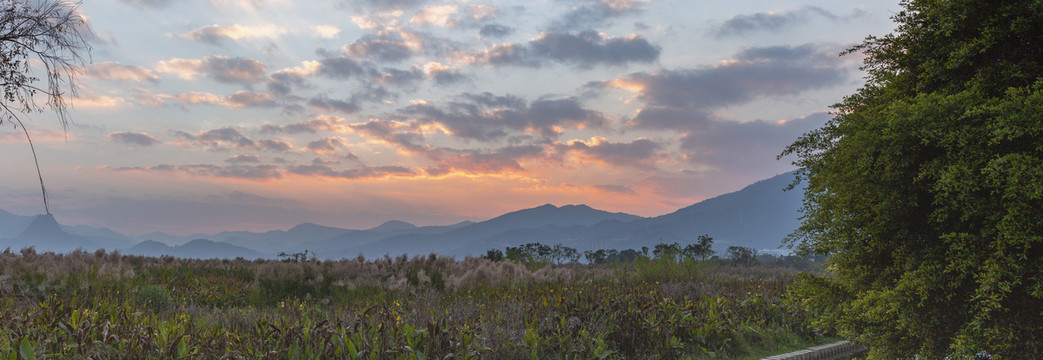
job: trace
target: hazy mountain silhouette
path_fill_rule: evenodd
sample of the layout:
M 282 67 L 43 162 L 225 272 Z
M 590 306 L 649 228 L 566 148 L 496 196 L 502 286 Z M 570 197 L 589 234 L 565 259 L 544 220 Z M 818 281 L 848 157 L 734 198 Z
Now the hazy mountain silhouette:
M 385 253 L 396 254 L 406 253 L 417 255 L 434 252 L 442 254 L 455 255 L 477 254 L 491 248 L 485 241 L 499 234 L 519 229 L 537 229 L 551 227 L 589 226 L 608 221 L 632 221 L 641 218 L 634 215 L 622 213 L 615 213 L 594 209 L 584 205 L 567 205 L 559 207 L 550 204 L 546 204 L 538 207 L 511 212 L 489 220 L 476 223 L 453 230 L 436 234 L 406 234 L 388 238 L 345 251 L 347 253 L 361 253 L 368 257 L 381 256 Z M 531 242 L 544 240 L 538 238 L 533 238 Z
M 432 252 L 450 255 L 479 255 L 490 249 L 499 249 L 531 242 L 547 244 L 562 244 L 582 250 L 603 249 L 639 249 L 643 246 L 651 247 L 659 243 L 693 243 L 699 235 L 706 234 L 715 239 L 715 247 L 719 252 L 733 245 L 752 247 L 759 250 L 778 250 L 782 239 L 798 227 L 802 193 L 800 188 L 789 191 L 783 191 L 794 179 L 794 173 L 785 173 L 750 185 L 738 191 L 712 198 L 664 215 L 650 218 L 642 218 L 625 214 L 614 214 L 579 205 L 564 206 L 560 208 L 549 205 L 514 212 L 453 231 L 431 235 L 408 234 L 380 240 L 345 252 L 361 252 L 368 257 L 380 256 L 385 253 L 421 255 Z
M 34 247 L 39 252 L 51 251 L 56 252 L 69 252 L 77 249 L 90 250 L 95 250 L 101 247 L 99 244 L 82 236 L 70 234 L 64 231 L 51 214 L 36 215 L 28 226 L 16 236 L 1 246 L 16 249 Z
M 271 256 L 243 247 L 225 243 L 216 242 L 204 239 L 196 239 L 181 245 L 171 247 L 161 242 L 155 241 L 144 241 L 126 250 L 125 253 L 138 255 L 158 257 L 166 255 L 171 256 L 185 258 L 207 259 L 214 258 L 231 258 L 242 257 L 247 259 L 268 258 Z
M 27 216 L 17 215 L 0 209 L 0 239 L 10 239 L 15 237 L 28 227 L 28 225 L 33 221 L 33 216 Z
M 2 247 L 20 248 L 31 245 L 42 251 L 69 251 L 79 248 L 89 250 L 100 247 L 153 256 L 166 255 L 189 257 L 262 257 L 283 252 L 292 253 L 308 250 L 323 258 L 355 257 L 359 252 L 370 258 L 391 254 L 425 255 L 432 252 L 455 256 L 483 254 L 486 250 L 537 242 L 550 245 L 561 243 L 581 250 L 598 249 L 636 249 L 661 243 L 690 243 L 703 233 L 713 237 L 718 252 L 732 245 L 753 247 L 759 250 L 779 249 L 782 238 L 797 228 L 802 189 L 783 191 L 794 179 L 793 173 L 786 173 L 750 185 L 738 191 L 709 199 L 661 216 L 645 218 L 623 213 L 613 213 L 579 205 L 554 206 L 550 204 L 512 212 L 478 223 L 468 221 L 446 226 L 418 226 L 400 221 L 389 221 L 368 230 L 353 230 L 307 223 L 300 224 L 289 229 L 263 232 L 227 231 L 212 235 L 195 234 L 190 237 L 153 233 L 129 238 L 108 229 L 80 226 L 63 228 L 49 215 L 30 217 L 0 211 L 0 235 Z M 156 240 L 142 242 L 130 248 L 131 239 Z
M 264 252 L 273 253 L 297 249 L 299 245 L 307 242 L 328 239 L 346 233 L 359 231 L 307 223 L 302 223 L 286 231 L 276 230 L 259 233 L 244 231 L 222 232 L 210 237 L 215 240 Z
M 440 234 L 476 224 L 474 222 L 468 221 L 446 226 L 429 226 L 417 227 L 411 224 L 399 221 L 390 221 L 371 229 L 348 232 L 332 238 L 304 243 L 295 248 L 292 252 L 307 250 L 314 252 L 322 257 L 333 258 L 353 258 L 361 251 L 359 247 L 393 237 L 407 234 L 420 236 Z

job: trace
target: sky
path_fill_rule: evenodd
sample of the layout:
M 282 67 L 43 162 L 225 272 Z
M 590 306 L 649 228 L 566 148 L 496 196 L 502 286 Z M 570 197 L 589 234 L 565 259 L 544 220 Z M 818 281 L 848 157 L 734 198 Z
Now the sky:
M 302 221 L 361 230 L 391 219 L 432 226 L 487 219 L 503 213 L 544 204 L 586 204 L 598 209 L 647 216 L 661 215 L 793 169 L 792 158 L 775 159 L 786 145 L 828 120 L 830 107 L 864 84 L 861 54 L 838 55 L 870 35 L 884 36 L 895 28 L 889 17 L 901 9 L 897 1 L 808 1 L 574 0 L 483 1 L 479 0 L 89 0 L 79 7 L 94 33 L 90 61 L 79 78 L 77 94 L 68 94 L 72 124 L 63 130 L 53 113 L 31 114 L 25 122 L 36 144 L 52 212 L 62 224 L 104 226 L 127 234 L 286 229 Z M 32 157 L 21 130 L 0 124 L 0 209 L 24 215 L 44 213 Z

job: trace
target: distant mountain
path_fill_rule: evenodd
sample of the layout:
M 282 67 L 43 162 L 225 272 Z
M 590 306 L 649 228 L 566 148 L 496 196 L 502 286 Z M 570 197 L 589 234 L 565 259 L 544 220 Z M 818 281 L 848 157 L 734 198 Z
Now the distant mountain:
M 662 242 L 692 243 L 698 235 L 707 234 L 715 239 L 715 247 L 721 250 L 733 245 L 751 247 L 761 250 L 774 250 L 780 247 L 782 239 L 799 227 L 799 210 L 802 204 L 803 191 L 801 187 L 788 191 L 783 190 L 796 179 L 794 173 L 790 172 L 757 182 L 738 191 L 711 198 L 668 214 L 629 223 L 620 231 L 602 234 L 590 239 L 591 244 L 608 247 L 631 247 L 650 246 Z
M 803 189 L 782 190 L 794 180 L 794 173 L 786 173 L 755 183 L 735 192 L 708 199 L 668 214 L 650 218 L 598 210 L 585 205 L 546 205 L 507 213 L 492 219 L 476 223 L 468 221 L 448 226 L 418 226 L 400 221 L 389 221 L 368 230 L 352 230 L 309 223 L 304 223 L 289 229 L 263 232 L 227 231 L 212 235 L 178 236 L 156 233 L 127 237 L 107 229 L 82 226 L 62 227 L 49 214 L 33 217 L 16 215 L 0 210 L 0 247 L 20 248 L 32 244 L 42 251 L 69 251 L 79 248 L 90 250 L 101 247 L 152 256 L 167 255 L 198 258 L 237 257 L 254 258 L 284 252 L 291 253 L 309 250 L 324 258 L 351 258 L 360 253 L 370 258 L 391 254 L 424 255 L 430 253 L 459 256 L 481 254 L 490 249 L 501 249 L 526 243 L 563 244 L 581 250 L 638 248 L 663 243 L 690 243 L 703 233 L 713 237 L 718 252 L 732 245 L 753 247 L 759 250 L 777 250 L 783 238 L 797 228 Z M 131 247 L 134 240 L 147 240 Z
M 130 238 L 134 241 L 138 242 L 147 241 L 157 241 L 169 245 L 180 245 L 195 239 L 211 237 L 211 235 L 198 233 L 190 235 L 172 235 L 161 232 L 154 232 L 145 234 L 132 236 Z
M 19 249 L 32 246 L 39 252 L 51 251 L 56 252 L 67 252 L 79 249 L 91 251 L 102 247 L 95 242 L 79 235 L 70 234 L 64 231 L 51 214 L 45 214 L 34 217 L 27 227 L 15 237 L 0 245 L 5 248 Z
M 197 239 L 188 242 L 182 245 L 171 247 L 163 243 L 156 241 L 144 241 L 124 251 L 124 253 L 138 255 L 158 257 L 166 255 L 184 258 L 209 259 L 214 258 L 233 258 L 242 257 L 247 259 L 268 258 L 272 256 L 243 247 L 204 239 Z
M 550 227 L 587 227 L 608 221 L 626 222 L 641 219 L 637 216 L 623 213 L 613 213 L 591 208 L 585 205 L 568 205 L 560 207 L 549 204 L 538 207 L 511 212 L 489 220 L 468 225 L 454 230 L 435 234 L 405 234 L 391 237 L 347 250 L 346 253 L 363 253 L 367 258 L 381 256 L 385 253 L 396 254 L 406 253 L 416 255 L 431 253 L 454 255 L 476 254 L 489 249 L 489 245 L 499 246 L 487 242 L 487 240 L 500 234 L 521 229 L 538 229 Z M 534 238 L 530 241 L 544 241 L 539 238 Z
M 422 236 L 440 234 L 476 224 L 474 222 L 468 221 L 446 226 L 430 226 L 418 227 L 401 221 L 394 221 L 385 223 L 373 229 L 348 232 L 332 238 L 304 243 L 291 252 L 296 252 L 307 250 L 317 253 L 320 257 L 333 258 L 352 258 L 358 255 L 360 247 L 389 238 L 406 234 Z
M 384 223 L 376 227 L 370 229 L 367 231 L 384 233 L 385 232 L 395 232 L 410 231 L 418 228 L 414 225 L 403 221 L 392 220 Z
M 605 249 L 639 249 L 643 246 L 651 247 L 659 243 L 692 243 L 700 235 L 706 234 L 714 238 L 716 251 L 723 251 L 731 245 L 751 247 L 761 250 L 778 250 L 782 239 L 798 227 L 802 193 L 801 189 L 783 191 L 794 179 L 794 173 L 786 173 L 752 184 L 738 191 L 706 200 L 662 216 L 647 218 L 592 209 L 584 205 L 557 206 L 547 205 L 506 214 L 502 216 L 452 231 L 432 235 L 408 234 L 386 238 L 344 252 L 361 252 L 368 257 L 381 256 L 385 253 L 421 255 L 432 252 L 450 255 L 479 255 L 490 249 L 499 249 L 531 242 L 547 244 L 562 244 L 582 250 Z
M 211 239 L 268 253 L 275 253 L 294 250 L 304 243 L 332 238 L 347 233 L 361 231 L 326 226 L 309 223 L 302 223 L 286 231 L 276 230 L 260 233 L 243 231 L 225 232 L 217 233 Z
M 0 239 L 9 239 L 13 238 L 22 232 L 33 221 L 33 216 L 27 216 L 17 215 L 0 209 Z

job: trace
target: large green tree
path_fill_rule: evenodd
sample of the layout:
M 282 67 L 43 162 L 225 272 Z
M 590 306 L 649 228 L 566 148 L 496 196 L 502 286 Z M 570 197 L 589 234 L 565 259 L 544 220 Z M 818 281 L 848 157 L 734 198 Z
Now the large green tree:
M 901 2 L 904 10 L 893 16 L 898 26 L 893 34 L 868 38 L 849 52 L 865 54 L 866 85 L 835 106 L 835 116 L 822 128 L 803 135 L 782 153 L 798 155 L 799 181 L 806 181 L 802 226 L 788 240 L 802 252 L 830 255 L 831 264 L 825 277 L 806 276 L 795 290 L 807 307 L 821 314 L 821 324 L 869 347 L 874 358 L 962 358 L 985 356 L 995 359 L 1043 358 L 1043 1 L 915 0 Z

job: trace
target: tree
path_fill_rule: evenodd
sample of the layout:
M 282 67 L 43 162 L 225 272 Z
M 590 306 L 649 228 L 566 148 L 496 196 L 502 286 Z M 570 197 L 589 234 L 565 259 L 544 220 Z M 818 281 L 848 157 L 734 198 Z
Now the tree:
M 758 252 L 754 249 L 749 247 L 733 246 L 729 246 L 726 251 L 729 259 L 736 265 L 749 266 L 755 264 L 757 261 L 756 253 Z
M 697 243 L 690 244 L 684 247 L 682 251 L 685 257 L 689 257 L 695 259 L 705 260 L 714 254 L 714 252 L 712 248 L 713 238 L 705 234 L 698 236 Z
M 864 52 L 867 84 L 835 106 L 834 117 L 823 127 L 803 135 L 780 155 L 797 154 L 798 181 L 806 181 L 801 227 L 787 240 L 804 254 L 829 254 L 829 273 L 824 277 L 805 276 L 795 290 L 809 308 L 821 314 L 820 325 L 837 329 L 841 335 L 869 346 L 875 358 L 968 358 L 986 354 L 992 358 L 1043 358 L 1043 195 L 1043 66 L 1043 15 L 1039 1 L 905 1 L 894 19 L 899 26 L 893 34 L 869 38 L 848 52 Z
M 68 126 L 69 121 L 64 89 L 75 92 L 75 81 L 87 59 L 90 49 L 87 41 L 92 35 L 85 18 L 78 11 L 79 4 L 61 0 L 4 0 L 0 5 L 0 79 L 3 89 L 3 101 L 0 105 L 0 126 L 6 121 L 21 127 L 30 146 L 40 181 L 45 210 L 50 213 L 42 175 L 30 135 L 21 117 L 48 109 L 53 110 L 63 128 Z

